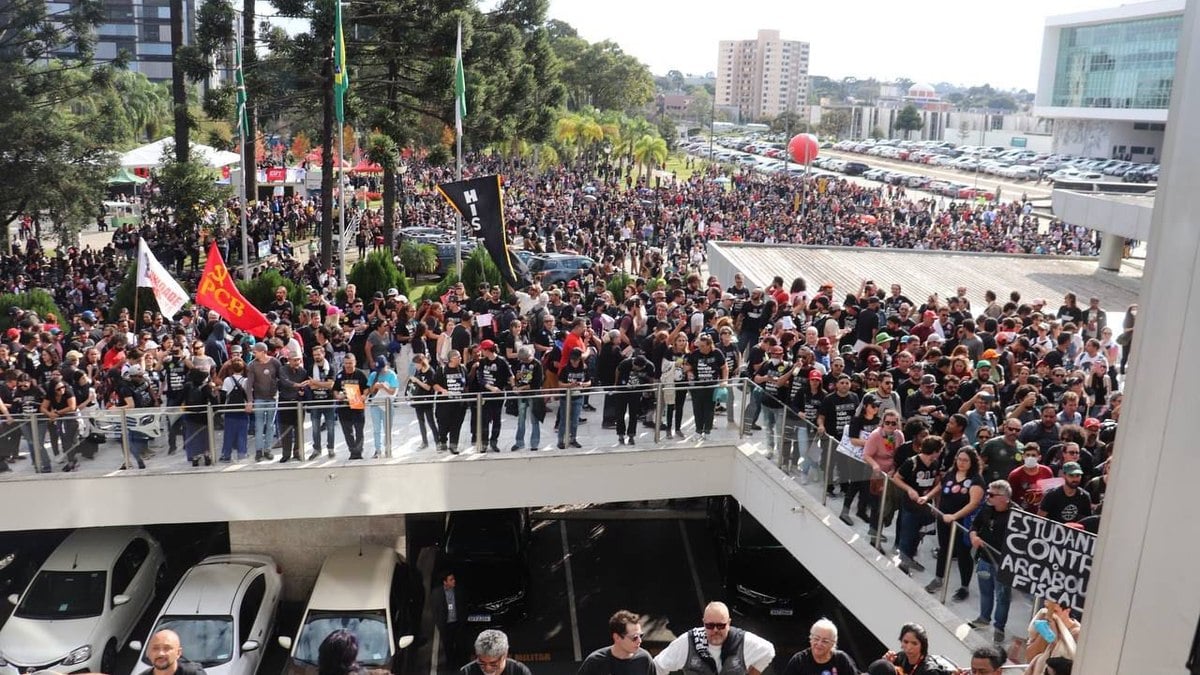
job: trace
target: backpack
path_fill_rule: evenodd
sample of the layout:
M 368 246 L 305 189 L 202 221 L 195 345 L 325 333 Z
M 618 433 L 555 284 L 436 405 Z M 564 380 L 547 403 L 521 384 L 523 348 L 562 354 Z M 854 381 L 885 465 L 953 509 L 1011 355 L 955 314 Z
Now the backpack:
M 232 375 L 235 385 L 231 391 L 227 393 L 226 404 L 231 405 L 245 405 L 247 402 L 247 397 L 244 386 L 245 382 L 245 378 L 239 379 Z

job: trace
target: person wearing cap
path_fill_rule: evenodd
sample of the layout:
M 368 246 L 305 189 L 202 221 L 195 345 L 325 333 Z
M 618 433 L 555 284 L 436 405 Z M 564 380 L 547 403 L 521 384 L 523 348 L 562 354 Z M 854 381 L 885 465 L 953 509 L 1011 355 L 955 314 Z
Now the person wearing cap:
M 155 400 L 143 367 L 139 365 L 133 365 L 128 368 L 118 386 L 119 403 L 110 404 L 109 408 L 129 410 L 155 408 Z M 130 455 L 136 462 L 139 469 L 145 469 L 145 464 L 142 455 L 148 447 L 149 435 L 131 426 L 136 425 L 136 416 L 130 416 L 127 420 L 127 425 L 122 430 L 127 436 Z M 123 469 L 129 468 L 123 464 Z
M 566 391 L 566 397 L 560 405 L 557 416 L 558 442 L 557 447 L 564 450 L 569 440 L 570 447 L 581 448 L 577 438 L 584 397 L 583 393 L 591 384 L 590 369 L 585 361 L 583 348 L 575 347 L 567 354 L 567 364 L 560 367 L 558 375 L 558 386 Z
M 615 385 L 624 389 L 615 393 L 613 397 L 615 406 L 616 428 L 619 444 L 625 444 L 627 438 L 629 446 L 635 444 L 643 394 L 642 387 L 652 382 L 655 375 L 654 364 L 639 350 L 635 350 L 616 366 Z
M 458 445 L 461 428 L 466 412 L 466 404 L 462 399 L 468 388 L 468 373 L 462 362 L 462 354 L 457 350 L 451 349 L 445 366 L 438 371 L 434 386 L 437 397 L 435 408 L 437 435 L 437 452 L 449 451 L 453 454 L 459 454 Z
M 480 344 L 481 357 L 475 366 L 476 387 L 483 392 L 482 417 L 481 424 L 482 435 L 480 442 L 486 442 L 486 451 L 501 452 L 498 443 L 500 434 L 504 403 L 504 392 L 512 388 L 513 382 L 512 368 L 507 359 L 499 355 L 496 343 L 490 339 L 485 339 Z
M 1046 491 L 1038 507 L 1037 515 L 1062 523 L 1076 523 L 1092 515 L 1092 500 L 1087 491 L 1081 487 L 1084 471 L 1078 462 L 1070 461 L 1063 464 L 1061 472 L 1064 484 Z
M 398 377 L 391 367 L 388 358 L 383 355 L 377 355 L 374 359 L 372 371 L 367 375 L 366 389 L 373 431 L 374 447 L 373 458 L 379 458 L 386 444 L 384 443 L 385 435 L 391 435 L 391 405 L 399 387 Z
M 309 383 L 309 378 L 300 350 L 285 348 L 280 351 L 281 368 L 279 375 L 279 411 L 278 422 L 281 456 L 280 463 L 286 463 L 294 457 L 298 462 L 304 459 L 302 433 L 302 424 L 299 419 L 298 402 Z
M 796 462 L 784 446 L 785 406 L 791 397 L 792 362 L 786 359 L 783 346 L 776 344 L 769 348 L 768 357 L 754 374 L 753 381 L 763 389 L 761 408 L 767 432 L 767 458 L 772 460 L 779 450 L 779 467 L 784 468 L 790 465 L 794 466 Z

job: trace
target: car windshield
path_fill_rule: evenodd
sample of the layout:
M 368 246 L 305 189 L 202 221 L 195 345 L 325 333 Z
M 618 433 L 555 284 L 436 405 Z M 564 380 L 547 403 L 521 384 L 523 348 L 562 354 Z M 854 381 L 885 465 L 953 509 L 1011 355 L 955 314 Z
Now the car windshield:
M 40 571 L 15 610 L 15 616 L 29 619 L 64 620 L 100 616 L 103 612 L 105 602 L 107 573 L 103 571 Z
M 452 525 L 446 541 L 446 553 L 452 557 L 473 558 L 509 558 L 517 556 L 519 549 L 517 532 L 511 523 L 503 521 L 477 521 L 466 523 L 457 523 Z
M 197 663 L 203 667 L 212 667 L 229 662 L 233 656 L 233 620 L 230 616 L 192 617 L 164 616 L 150 634 L 154 634 L 161 630 L 171 630 L 178 634 L 182 645 L 186 646 L 186 658 L 193 663 Z M 150 666 L 149 658 L 143 653 L 142 662 Z
M 781 543 L 752 516 L 743 510 L 740 515 L 740 524 L 738 536 L 738 545 L 744 549 L 757 549 L 761 550 L 781 548 Z
M 310 612 L 296 642 L 293 659 L 317 665 L 319 645 L 331 632 L 343 629 L 351 631 L 359 640 L 358 663 L 364 666 L 384 666 L 390 660 L 392 643 L 383 610 L 376 611 L 342 612 Z

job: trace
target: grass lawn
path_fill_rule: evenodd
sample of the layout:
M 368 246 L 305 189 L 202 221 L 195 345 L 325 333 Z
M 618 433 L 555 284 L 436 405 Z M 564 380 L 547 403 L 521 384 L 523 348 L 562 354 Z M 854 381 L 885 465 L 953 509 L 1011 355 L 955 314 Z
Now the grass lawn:
M 435 280 L 430 280 L 419 283 L 411 283 L 410 286 L 409 298 L 410 302 L 419 302 L 427 291 L 431 291 L 439 283 Z
M 686 155 L 678 154 L 669 157 L 664 168 L 667 173 L 675 172 L 680 181 L 686 181 L 690 179 L 695 170 L 702 170 L 706 162 L 702 160 L 698 161 L 697 169 L 685 168 Z

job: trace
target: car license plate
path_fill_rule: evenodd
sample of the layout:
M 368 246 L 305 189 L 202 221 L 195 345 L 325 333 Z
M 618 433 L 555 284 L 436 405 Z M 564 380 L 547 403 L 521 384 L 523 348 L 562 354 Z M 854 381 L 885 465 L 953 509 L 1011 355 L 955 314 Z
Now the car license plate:
M 792 616 L 794 612 L 792 609 L 770 609 L 770 616 Z
M 468 622 L 475 623 L 485 623 L 489 622 L 493 619 L 490 614 L 472 614 L 468 616 Z

